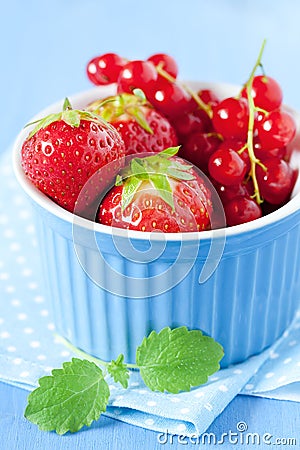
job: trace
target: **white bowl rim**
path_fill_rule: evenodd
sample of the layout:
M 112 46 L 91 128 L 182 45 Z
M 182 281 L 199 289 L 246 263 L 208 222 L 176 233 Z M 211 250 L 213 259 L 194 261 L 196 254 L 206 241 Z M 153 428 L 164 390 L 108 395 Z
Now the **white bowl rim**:
M 209 240 L 221 237 L 232 237 L 262 229 L 275 223 L 291 215 L 300 209 L 300 176 L 297 181 L 292 198 L 284 205 L 277 210 L 267 215 L 253 221 L 234 226 L 213 230 L 197 232 L 167 233 L 145 232 L 118 228 L 96 223 L 86 219 L 77 216 L 61 207 L 36 188 L 26 177 L 21 166 L 21 154 L 20 150 L 23 142 L 30 130 L 26 128 L 19 133 L 13 145 L 13 167 L 15 175 L 19 183 L 30 198 L 45 210 L 64 221 L 73 224 L 75 223 L 74 218 L 76 218 L 76 225 L 93 231 L 110 235 L 123 236 L 131 239 L 148 240 L 182 241 Z M 114 84 L 107 87 L 98 87 L 78 93 L 69 97 L 72 104 L 78 107 L 77 104 L 85 105 L 92 100 L 98 97 L 105 97 L 114 93 L 115 89 Z M 210 89 L 226 91 L 226 95 L 232 95 L 238 92 L 239 86 L 225 83 L 221 83 L 194 81 L 186 81 L 185 83 L 195 87 L 197 89 Z M 63 101 L 62 99 L 45 108 L 32 118 L 29 122 L 32 122 L 43 116 L 52 112 L 60 111 Z M 292 110 L 295 116 L 299 132 L 300 114 Z M 297 165 L 300 167 L 300 160 Z M 300 154 L 297 159 L 300 159 Z

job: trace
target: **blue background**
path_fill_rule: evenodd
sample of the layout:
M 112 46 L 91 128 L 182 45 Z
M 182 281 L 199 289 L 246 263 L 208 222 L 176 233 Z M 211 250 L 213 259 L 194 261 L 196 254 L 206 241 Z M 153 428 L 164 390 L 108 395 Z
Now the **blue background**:
M 6 147 L 26 121 L 40 109 L 56 100 L 80 90 L 89 88 L 90 84 L 85 75 L 85 65 L 91 57 L 110 51 L 115 51 L 130 59 L 143 59 L 153 53 L 163 51 L 175 56 L 179 64 L 181 78 L 242 83 L 247 77 L 253 65 L 263 38 L 268 38 L 264 59 L 266 71 L 280 82 L 284 90 L 286 102 L 295 107 L 300 107 L 299 73 L 300 35 L 300 3 L 296 0 L 198 0 L 174 1 L 153 0 L 149 2 L 130 0 L 123 1 L 79 0 L 10 0 L 1 4 L 0 27 L 1 70 L 0 75 L 1 121 L 0 148 Z
M 147 3 L 142 1 L 58 0 L 11 0 L 1 3 L 0 22 L 0 55 L 1 59 L 0 82 L 0 150 L 7 148 L 23 125 L 40 109 L 65 96 L 90 87 L 84 71 L 87 61 L 94 56 L 110 51 L 115 51 L 130 59 L 142 59 L 156 52 L 166 52 L 176 57 L 179 64 L 181 78 L 242 83 L 247 77 L 254 63 L 263 38 L 268 40 L 263 60 L 266 72 L 281 83 L 285 96 L 285 102 L 296 108 L 300 108 L 299 70 L 300 66 L 300 3 L 296 0 L 242 0 L 199 0 L 173 1 L 153 0 Z M 0 384 L 0 449 L 89 448 L 156 448 L 156 434 L 107 419 L 100 440 L 91 432 L 79 434 L 76 438 L 59 438 L 52 434 L 42 434 L 21 418 L 26 394 L 20 390 Z M 214 425 L 214 431 L 225 431 L 239 420 L 245 420 L 252 430 L 299 438 L 299 404 L 247 398 L 238 398 L 230 405 Z M 119 439 L 119 444 L 113 442 L 113 436 Z

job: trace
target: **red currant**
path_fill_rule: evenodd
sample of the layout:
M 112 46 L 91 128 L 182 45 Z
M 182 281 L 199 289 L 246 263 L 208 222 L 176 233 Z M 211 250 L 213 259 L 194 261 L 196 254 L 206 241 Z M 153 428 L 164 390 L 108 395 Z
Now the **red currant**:
M 208 172 L 208 162 L 210 157 L 217 149 L 221 142 L 220 138 L 216 134 L 210 133 L 193 132 L 188 138 L 185 142 L 183 146 L 180 150 L 179 155 L 192 163 L 196 166 L 201 170 L 206 173 Z
M 294 120 L 292 116 L 288 112 L 280 110 L 275 110 L 266 115 L 264 119 L 256 124 L 256 128 L 258 135 L 259 139 L 264 150 L 274 149 L 286 146 L 294 138 L 296 131 L 296 125 Z
M 263 161 L 271 157 L 276 157 L 280 159 L 284 159 L 287 151 L 286 147 L 283 147 L 271 149 L 265 149 L 261 144 L 258 138 L 254 138 L 254 150 L 255 156 L 259 159 Z
M 283 94 L 280 85 L 272 78 L 268 76 L 263 75 L 259 76 L 255 76 L 253 80 L 251 94 L 254 100 L 255 106 L 263 109 L 267 111 L 271 111 L 275 109 L 279 108 L 282 102 Z M 242 96 L 247 98 L 246 87 L 242 91 Z
M 198 97 L 207 105 L 208 105 L 212 108 L 218 105 L 219 104 L 219 100 L 215 93 L 211 90 L 207 89 L 204 89 L 197 92 Z M 191 111 L 193 111 L 199 107 L 197 103 L 194 98 L 192 98 L 190 103 L 190 107 Z
M 202 109 L 197 109 L 192 112 L 180 115 L 173 120 L 172 123 L 179 137 L 184 141 L 187 139 L 190 134 L 197 131 L 201 133 L 210 131 L 212 125 L 210 120 L 208 116 Z
M 122 68 L 127 62 L 122 58 L 116 54 L 112 53 L 108 53 L 103 55 L 96 57 L 89 61 L 87 65 L 87 75 L 91 82 L 97 85 L 105 85 L 113 83 L 117 81 L 119 74 Z
M 288 163 L 283 160 L 274 157 L 266 160 L 263 163 L 266 168 L 266 172 L 261 166 L 257 166 L 256 173 L 261 195 L 267 201 L 272 204 L 279 205 L 288 200 L 294 186 L 295 181 L 294 172 Z
M 227 203 L 224 208 L 226 217 L 227 225 L 230 226 L 238 225 L 244 223 L 252 221 L 262 216 L 262 211 L 259 205 L 252 199 L 248 197 L 242 196 L 237 196 Z
M 246 196 L 244 197 L 250 196 L 247 189 L 246 185 L 243 183 L 227 186 L 225 186 L 219 183 L 215 182 L 214 185 L 220 197 L 223 204 L 224 205 L 226 204 L 238 196 Z
M 155 54 L 150 57 L 146 60 L 151 62 L 156 66 L 160 65 L 165 72 L 166 72 L 174 78 L 176 78 L 178 74 L 178 67 L 176 61 L 170 56 L 166 54 L 161 53 L 159 54 Z
M 248 129 L 248 123 L 249 119 L 248 106 L 246 99 L 227 98 L 222 101 L 216 106 L 213 109 L 213 125 L 216 131 L 224 136 L 224 138 L 230 138 L 245 139 L 247 135 Z
M 296 141 L 295 143 L 293 139 L 293 141 L 289 143 L 286 147 L 284 156 L 283 157 L 284 160 L 289 162 L 295 149 Z M 297 140 L 298 141 L 298 137 Z M 298 142 L 297 143 L 298 146 Z
M 237 152 L 230 148 L 219 148 L 212 154 L 209 160 L 208 165 L 209 174 L 217 181 L 222 184 L 227 185 L 237 184 L 241 182 L 244 178 L 247 172 L 247 167 L 245 163 L 242 159 Z
M 204 103 L 211 106 L 212 107 L 216 106 L 220 101 L 219 99 L 213 91 L 209 89 L 205 89 L 198 91 L 198 95 Z
M 219 149 L 227 149 L 225 150 L 231 149 L 237 152 L 238 152 L 245 146 L 246 142 L 244 141 L 239 140 L 235 139 L 227 139 L 220 145 Z M 251 163 L 249 155 L 248 150 L 246 147 L 241 153 L 238 153 L 241 159 L 245 162 L 246 166 L 246 170 L 247 174 L 249 172 L 251 167 Z
M 190 99 L 190 96 L 182 87 L 175 83 L 172 83 L 165 79 L 161 79 L 158 84 L 152 92 L 148 91 L 146 93 L 148 99 L 156 109 L 168 117 L 172 119 L 183 113 L 187 111 Z
M 147 92 L 153 90 L 158 77 L 157 72 L 154 66 L 151 62 L 143 61 L 135 60 L 137 61 L 132 61 L 126 64 L 121 71 L 117 80 L 118 84 L 118 93 L 126 92 L 131 93 L 136 88 L 142 89 L 147 96 Z

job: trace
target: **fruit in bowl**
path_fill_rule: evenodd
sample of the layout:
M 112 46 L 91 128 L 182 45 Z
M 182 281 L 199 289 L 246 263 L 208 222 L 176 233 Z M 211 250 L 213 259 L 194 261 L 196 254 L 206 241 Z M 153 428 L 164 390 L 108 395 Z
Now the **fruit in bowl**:
M 73 212 L 80 191 L 90 177 L 111 161 L 117 160 L 112 174 L 117 177 L 117 168 L 121 169 L 125 155 L 162 152 L 168 148 L 180 145 L 179 156 L 192 163 L 207 175 L 221 197 L 228 227 L 258 219 L 268 211 L 280 207 L 289 200 L 299 172 L 290 165 L 292 142 L 296 132 L 295 120 L 282 104 L 283 93 L 279 85 L 273 78 L 266 75 L 256 75 L 256 70 L 261 64 L 261 52 L 248 80 L 240 91 L 221 99 L 212 89 L 194 90 L 176 80 L 178 68 L 174 59 L 164 54 L 153 55 L 146 61 L 130 61 L 111 53 L 94 58 L 87 64 L 87 74 L 95 85 L 109 85 L 115 82 L 117 94 L 98 98 L 84 106 L 84 110 L 73 110 L 68 102 L 64 105 L 63 112 L 53 114 L 39 121 L 24 143 L 22 150 L 22 166 L 29 179 L 41 190 L 61 206 Z M 90 185 L 86 192 L 87 204 L 92 203 L 108 184 L 98 180 L 96 193 Z M 169 172 L 160 174 L 168 188 L 173 177 Z M 114 226 L 123 226 L 127 220 L 115 222 Z M 140 230 L 149 231 L 143 225 Z M 163 230 L 168 233 L 168 226 Z M 137 200 L 132 196 L 133 203 Z
M 137 346 L 151 330 L 181 326 L 201 330 L 221 343 L 225 351 L 222 367 L 242 361 L 272 344 L 290 323 L 299 304 L 297 295 L 300 287 L 300 256 L 297 250 L 300 238 L 299 186 L 295 186 L 299 164 L 294 137 L 299 116 L 282 105 L 281 93 L 270 77 L 257 78 L 255 73 L 260 64 L 260 57 L 244 87 L 198 82 L 182 84 L 176 80 L 175 64 L 164 55 L 154 55 L 145 64 L 129 62 L 113 57 L 117 67 L 98 74 L 95 61 L 89 65 L 94 80 L 101 80 L 101 85 L 71 98 L 60 113 L 62 101 L 44 111 L 47 119 L 36 124 L 37 130 L 21 132 L 14 147 L 14 166 L 19 182 L 33 202 L 45 279 L 45 290 L 53 309 L 57 331 L 76 346 L 105 360 L 115 359 L 121 352 L 127 361 L 133 361 Z M 78 192 L 88 206 L 93 203 L 93 213 L 88 221 L 78 208 Z M 129 138 L 143 137 L 140 144 L 126 142 L 120 131 L 124 127 Z M 213 220 L 214 212 L 222 211 L 223 204 L 227 223 Z M 162 128 L 150 119 L 157 110 L 164 123 Z M 188 229 L 187 215 L 196 228 Z M 175 196 L 186 185 L 186 195 Z M 160 222 L 162 233 L 152 233 Z M 63 280 L 57 267 L 65 267 Z M 134 226 L 134 220 L 140 220 L 141 228 Z M 59 128 L 63 131 L 61 136 L 54 135 Z M 63 203 L 66 198 L 73 200 L 67 205 Z M 177 144 L 180 148 L 177 155 L 174 149 Z M 156 132 L 155 126 L 166 134 Z

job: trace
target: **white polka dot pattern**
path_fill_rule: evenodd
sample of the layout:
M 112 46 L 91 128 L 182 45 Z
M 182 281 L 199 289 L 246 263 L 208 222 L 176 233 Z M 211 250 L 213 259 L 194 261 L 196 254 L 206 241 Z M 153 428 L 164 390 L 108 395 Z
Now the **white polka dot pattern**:
M 18 186 L 13 176 L 10 162 L 11 156 L 7 153 L 1 157 L 0 178 L 5 178 L 6 189 L 0 189 L 0 234 L 1 238 L 0 261 L 0 378 L 29 389 L 36 385 L 38 378 L 50 374 L 53 368 L 59 368 L 63 362 L 72 358 L 73 354 L 54 337 L 55 327 L 43 290 L 35 229 L 30 205 Z M 210 378 L 205 385 L 177 395 L 152 392 L 147 389 L 136 371 L 131 374 L 129 389 L 125 391 L 121 386 L 110 381 L 111 400 L 106 414 L 133 424 L 163 432 L 168 429 L 170 433 L 189 435 L 204 432 L 215 418 L 242 389 L 244 394 L 268 395 L 277 388 L 300 380 L 300 313 L 290 329 L 285 332 L 283 338 L 270 349 L 261 354 L 251 358 L 243 364 L 225 369 Z

